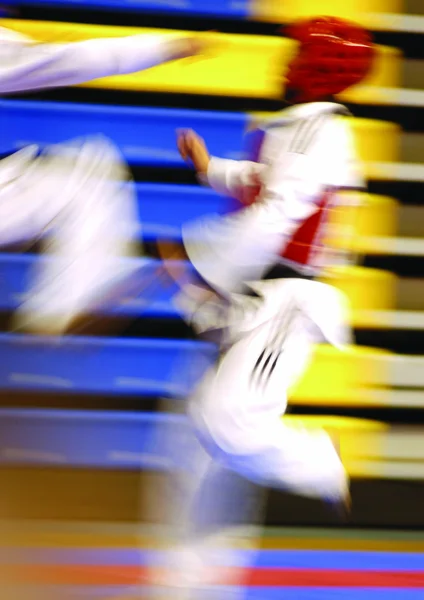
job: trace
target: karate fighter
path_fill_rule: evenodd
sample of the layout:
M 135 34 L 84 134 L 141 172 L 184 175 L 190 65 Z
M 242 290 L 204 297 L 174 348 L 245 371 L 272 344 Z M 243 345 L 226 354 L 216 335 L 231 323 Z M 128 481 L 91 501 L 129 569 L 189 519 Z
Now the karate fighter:
M 110 141 L 100 135 L 42 149 L 34 145 L 23 149 L 0 161 L 0 245 L 5 246 L 17 242 L 41 239 L 44 249 L 50 256 L 39 263 L 31 283 L 28 296 L 18 311 L 15 327 L 29 331 L 56 334 L 64 333 L 78 317 L 114 297 L 135 268 L 130 261 L 124 265 L 119 259 L 131 256 L 137 223 L 135 191 L 126 166 L 119 152 Z M 3 19 L 0 28 L 0 95 L 77 84 L 101 77 L 137 72 L 168 62 L 197 54 L 203 45 L 199 40 L 169 36 L 139 35 L 119 38 L 99 39 L 64 44 L 40 43 L 7 28 L 7 19 Z
M 210 156 L 204 141 L 193 131 L 179 132 L 178 144 L 182 157 L 193 164 L 201 181 L 233 199 L 230 211 L 226 216 L 208 216 L 183 227 L 184 250 L 197 275 L 180 276 L 182 293 L 175 299 L 185 316 L 206 340 L 219 331 L 221 336 L 221 357 L 205 375 L 189 403 L 189 414 L 198 437 L 211 460 L 204 472 L 191 508 L 191 541 L 182 554 L 192 566 L 192 584 L 211 563 L 211 554 L 205 551 L 207 537 L 215 531 L 219 520 L 228 522 L 228 506 L 236 513 L 242 511 L 242 499 L 228 481 L 230 472 L 256 483 L 343 505 L 349 503 L 349 480 L 331 436 L 325 431 L 314 432 L 290 427 L 282 418 L 287 406 L 287 393 L 305 372 L 314 343 L 324 341 L 342 349 L 350 342 L 347 301 L 337 289 L 315 280 L 327 263 L 324 243 L 329 211 L 340 202 L 340 190 L 360 190 L 365 187 L 346 116 L 349 111 L 333 97 L 366 77 L 372 66 L 375 51 L 369 34 L 358 25 L 337 18 L 325 17 L 300 21 L 288 29 L 287 34 L 298 42 L 298 50 L 286 73 L 285 99 L 289 106 L 247 136 L 247 160 L 235 161 Z

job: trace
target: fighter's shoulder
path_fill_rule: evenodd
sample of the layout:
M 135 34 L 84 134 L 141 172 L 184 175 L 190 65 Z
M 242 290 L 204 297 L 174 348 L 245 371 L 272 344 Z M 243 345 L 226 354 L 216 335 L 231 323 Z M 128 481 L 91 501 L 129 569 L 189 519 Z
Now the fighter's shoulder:
M 350 114 L 343 105 L 319 102 L 300 105 L 288 108 L 274 115 L 261 125 L 266 139 L 273 140 L 275 144 L 282 143 L 290 152 L 305 155 L 311 152 L 315 153 L 335 151 L 351 145 L 350 135 L 348 129 L 349 125 L 346 121 L 346 117 Z
M 350 145 L 351 136 L 349 120 L 345 118 L 351 114 L 342 104 L 320 102 L 295 106 L 281 111 L 262 123 L 261 129 L 272 138 L 292 140 L 291 150 L 303 153 L 322 144 L 338 147 L 342 145 Z
M 299 105 L 291 106 L 268 116 L 262 122 L 260 126 L 266 131 L 273 130 L 290 126 L 295 126 L 317 122 L 323 123 L 334 117 L 346 116 L 350 115 L 348 109 L 344 106 L 340 104 L 329 102 L 315 102 Z
M 342 145 L 350 148 L 354 143 L 354 133 L 352 123 L 352 115 L 348 118 L 348 115 L 340 114 L 335 114 L 332 119 L 329 119 L 325 124 L 323 128 L 323 135 L 336 146 L 340 147 Z

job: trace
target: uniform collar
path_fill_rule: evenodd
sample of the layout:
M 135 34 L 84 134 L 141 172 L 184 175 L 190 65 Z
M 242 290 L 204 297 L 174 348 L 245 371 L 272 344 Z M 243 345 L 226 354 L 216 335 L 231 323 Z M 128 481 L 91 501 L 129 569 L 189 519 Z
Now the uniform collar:
M 347 108 L 343 105 L 331 102 L 312 102 L 291 106 L 276 113 L 262 124 L 262 127 L 268 128 L 284 124 L 300 119 L 307 119 L 315 116 L 327 114 L 336 114 L 348 116 L 351 114 Z

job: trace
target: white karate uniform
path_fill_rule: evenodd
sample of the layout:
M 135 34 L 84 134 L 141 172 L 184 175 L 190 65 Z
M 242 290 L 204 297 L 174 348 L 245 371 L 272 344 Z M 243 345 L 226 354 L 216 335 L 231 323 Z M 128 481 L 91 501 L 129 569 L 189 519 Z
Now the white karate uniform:
M 218 325 L 225 330 L 225 349 L 219 362 L 207 373 L 191 402 L 191 414 L 199 433 L 212 453 L 230 467 L 255 481 L 293 490 L 306 495 L 343 499 L 347 492 L 346 474 L 330 439 L 325 433 L 312 434 L 288 428 L 280 417 L 286 410 L 288 391 L 305 372 L 314 342 L 325 341 L 342 348 L 350 341 L 347 299 L 332 286 L 300 278 L 304 274 L 318 274 L 325 264 L 325 253 L 321 241 L 325 233 L 327 211 L 337 203 L 337 192 L 342 189 L 362 188 L 364 184 L 347 122 L 339 116 L 347 111 L 342 106 L 331 103 L 311 103 L 288 108 L 263 127 L 255 161 L 234 161 L 212 158 L 207 175 L 208 182 L 216 191 L 244 199 L 253 191 L 254 201 L 246 207 L 223 217 L 208 216 L 183 228 L 184 242 L 188 256 L 202 278 L 225 298 L 229 306 L 220 322 L 203 318 L 208 306 L 194 314 L 193 322 L 200 332 Z M 285 265 L 299 273 L 299 278 L 260 280 L 267 270 L 275 264 Z M 251 289 L 258 295 L 251 297 L 242 293 Z
M 207 216 L 184 226 L 183 231 L 185 248 L 191 261 L 201 275 L 211 286 L 224 294 L 243 290 L 245 282 L 260 280 L 265 271 L 279 258 L 279 262 L 291 266 L 301 273 L 312 274 L 319 272 L 323 265 L 322 249 L 319 244 L 325 226 L 326 210 L 342 201 L 337 196 L 338 191 L 346 189 L 362 189 L 364 184 L 349 125 L 342 116 L 350 113 L 342 105 L 320 102 L 294 106 L 285 110 L 253 132 L 257 139 L 247 153 L 255 156 L 255 160 L 236 161 L 211 157 L 205 182 L 218 192 L 236 199 L 249 206 L 224 217 Z M 307 257 L 299 251 L 299 246 L 307 246 L 310 250 Z M 310 223 L 310 232 L 301 232 L 306 223 Z M 319 214 L 320 220 L 313 221 Z
M 288 108 L 253 134 L 260 141 L 253 150 L 254 160 L 238 161 L 211 158 L 206 182 L 217 191 L 248 204 L 225 216 L 207 216 L 183 227 L 183 239 L 188 256 L 199 274 L 219 295 L 202 303 L 183 293 L 174 300 L 200 334 L 219 328 L 224 332 L 222 357 L 205 375 L 189 402 L 189 412 L 197 436 L 210 458 L 206 469 L 204 455 L 199 451 L 203 465 L 191 516 L 191 542 L 181 546 L 175 562 L 186 560 L 186 574 L 180 569 L 182 586 L 198 595 L 216 553 L 227 551 L 225 529 L 229 524 L 225 512 L 229 499 L 235 498 L 238 518 L 244 512 L 243 499 L 237 477 L 241 476 L 254 483 L 283 489 L 306 496 L 338 502 L 348 497 L 348 477 L 330 436 L 324 431 L 313 432 L 288 426 L 282 417 L 286 409 L 288 392 L 303 374 L 308 364 L 314 342 L 326 341 L 342 349 L 350 342 L 347 299 L 332 286 L 301 277 L 318 274 L 325 264 L 325 249 L 322 245 L 328 211 L 337 201 L 337 192 L 342 189 L 362 188 L 364 184 L 347 122 L 339 115 L 347 112 L 342 106 L 330 103 L 312 103 Z M 290 267 L 299 277 L 263 280 L 264 273 L 275 265 Z M 185 291 L 199 290 L 194 282 Z
M 77 316 L 112 298 L 132 271 L 131 260 L 125 269 L 119 259 L 132 254 L 132 245 L 137 229 L 136 196 L 128 170 L 119 152 L 110 141 L 100 135 L 46 148 L 41 152 L 37 146 L 28 147 L 0 161 L 0 246 L 42 237 L 44 248 L 54 259 L 40 263 L 32 278 L 28 296 L 18 312 L 17 327 L 62 334 Z M 144 70 L 173 58 L 165 37 L 143 35 L 109 39 L 97 39 L 67 44 L 41 44 L 6 28 L 0 27 L 0 95 L 17 92 L 78 84 L 96 78 Z

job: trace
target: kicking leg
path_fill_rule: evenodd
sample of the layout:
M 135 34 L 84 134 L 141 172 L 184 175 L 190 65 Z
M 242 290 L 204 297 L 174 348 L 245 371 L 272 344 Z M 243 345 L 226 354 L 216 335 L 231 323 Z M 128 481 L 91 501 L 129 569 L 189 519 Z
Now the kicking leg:
M 137 224 L 134 200 L 134 191 L 118 153 L 108 141 L 102 138 L 96 138 L 83 144 L 63 145 L 53 149 L 40 158 L 38 170 L 40 174 L 38 187 L 45 199 L 42 210 L 52 216 L 47 228 L 48 236 L 44 243 L 44 250 L 51 255 L 40 261 L 28 299 L 21 307 L 18 317 L 18 326 L 50 333 L 63 333 L 77 316 L 106 304 L 124 290 L 135 267 L 130 258 L 123 263 L 122 259 L 131 255 Z

